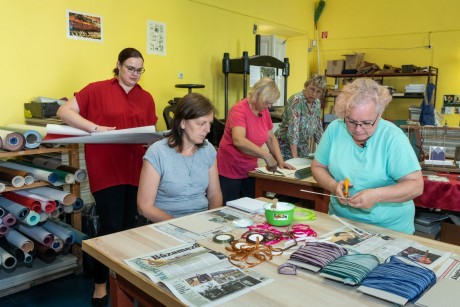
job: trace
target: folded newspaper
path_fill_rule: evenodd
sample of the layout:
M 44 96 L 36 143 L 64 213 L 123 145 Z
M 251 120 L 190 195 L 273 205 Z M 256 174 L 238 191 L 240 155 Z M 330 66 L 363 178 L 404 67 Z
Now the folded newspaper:
M 142 256 L 124 260 L 129 266 L 149 277 L 154 283 L 160 283 L 168 288 L 176 297 L 187 305 L 196 306 L 210 306 L 224 302 L 267 284 L 274 280 L 264 276 L 252 270 L 242 270 L 232 265 L 224 254 L 206 248 L 196 243 L 188 243 Z

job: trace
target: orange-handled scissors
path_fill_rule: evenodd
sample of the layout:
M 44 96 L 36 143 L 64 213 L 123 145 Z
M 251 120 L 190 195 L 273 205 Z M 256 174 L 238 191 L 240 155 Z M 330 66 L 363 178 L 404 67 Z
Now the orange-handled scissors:
M 349 180 L 347 177 L 344 181 L 344 195 L 347 199 L 348 197 L 349 184 Z

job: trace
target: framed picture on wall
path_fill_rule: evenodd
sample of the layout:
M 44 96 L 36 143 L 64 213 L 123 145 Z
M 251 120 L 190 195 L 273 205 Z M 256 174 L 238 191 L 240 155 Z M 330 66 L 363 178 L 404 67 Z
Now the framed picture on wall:
M 102 23 L 102 17 L 85 13 L 78 12 L 67 10 L 67 37 L 71 39 L 94 41 L 100 42 L 103 40 Z
M 159 55 L 166 56 L 166 24 L 161 22 L 153 21 L 149 20 L 147 26 L 147 54 L 154 54 Z

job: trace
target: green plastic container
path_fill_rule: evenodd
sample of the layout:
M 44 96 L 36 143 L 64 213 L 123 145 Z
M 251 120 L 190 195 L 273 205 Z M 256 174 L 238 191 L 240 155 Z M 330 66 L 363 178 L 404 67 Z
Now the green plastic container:
M 270 225 L 277 226 L 285 226 L 290 225 L 293 220 L 295 206 L 292 204 L 284 202 L 278 202 L 276 205 L 276 209 L 271 208 L 272 204 L 268 203 L 264 205 L 265 213 L 265 217 L 267 221 Z

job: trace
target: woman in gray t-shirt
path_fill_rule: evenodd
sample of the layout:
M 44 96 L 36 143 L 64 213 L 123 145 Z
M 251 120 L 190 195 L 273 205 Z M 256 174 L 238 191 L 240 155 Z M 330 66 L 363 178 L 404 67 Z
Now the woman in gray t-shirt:
M 145 155 L 141 173 L 138 194 L 138 211 L 151 222 L 157 222 L 198 212 L 222 206 L 222 196 L 218 178 L 216 162 L 216 149 L 205 139 L 210 130 L 210 126 L 214 118 L 215 108 L 208 99 L 198 93 L 190 93 L 182 98 L 178 103 L 175 111 L 171 130 L 166 134 L 165 138 L 151 145 Z

